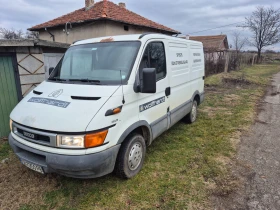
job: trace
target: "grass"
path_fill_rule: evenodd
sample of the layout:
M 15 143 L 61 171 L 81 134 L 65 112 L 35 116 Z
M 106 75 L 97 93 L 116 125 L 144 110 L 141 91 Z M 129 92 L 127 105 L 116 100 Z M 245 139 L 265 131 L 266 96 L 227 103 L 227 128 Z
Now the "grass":
M 242 71 L 216 75 L 206 78 L 206 100 L 200 108 L 200 112 L 197 123 L 190 125 L 179 123 L 159 137 L 148 149 L 143 170 L 134 178 L 130 180 L 122 180 L 110 175 L 98 179 L 88 180 L 78 180 L 54 175 L 38 178 L 40 180 L 50 179 L 54 185 L 46 192 L 39 191 L 36 195 L 42 200 L 21 203 L 21 209 L 122 209 L 213 209 L 209 195 L 227 195 L 238 188 L 238 181 L 231 177 L 227 166 L 235 154 L 238 141 L 242 131 L 247 130 L 253 121 L 256 108 L 256 101 L 264 94 L 265 86 L 269 81 L 269 77 L 276 73 L 280 70 L 278 65 L 260 65 L 248 68 Z M 227 83 L 224 83 L 226 77 Z M 33 172 L 28 171 L 31 175 Z M 20 164 L 16 162 L 12 164 Z
M 222 86 L 223 82 L 223 79 L 228 79 L 226 78 L 232 79 L 239 80 L 244 80 L 251 84 L 260 85 L 265 85 L 269 82 L 269 78 L 272 74 L 277 73 L 278 69 L 279 63 L 275 63 L 277 64 L 270 64 L 256 65 L 253 67 L 246 67 L 243 69 L 239 71 L 234 71 L 228 74 L 227 73 L 223 73 L 211 76 L 206 79 L 205 84 L 207 86 Z
M 8 157 L 11 150 L 9 145 L 7 139 L 0 139 L 0 161 Z

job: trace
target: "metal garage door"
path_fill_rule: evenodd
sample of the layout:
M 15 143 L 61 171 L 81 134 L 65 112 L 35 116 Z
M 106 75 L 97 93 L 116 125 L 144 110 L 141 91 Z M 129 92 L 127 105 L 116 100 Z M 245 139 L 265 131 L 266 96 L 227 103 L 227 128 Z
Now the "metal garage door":
M 3 55 L 0 54 L 0 138 L 5 137 L 7 137 L 10 131 L 9 124 L 9 116 L 12 110 L 18 102 L 18 95 L 16 86 L 15 73 L 13 65 L 13 56 Z

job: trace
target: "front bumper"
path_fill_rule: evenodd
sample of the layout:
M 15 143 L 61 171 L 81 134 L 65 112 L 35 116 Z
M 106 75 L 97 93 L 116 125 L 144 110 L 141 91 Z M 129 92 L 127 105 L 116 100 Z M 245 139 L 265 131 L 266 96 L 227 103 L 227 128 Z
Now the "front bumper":
M 13 138 L 11 134 L 9 136 L 9 143 L 13 150 L 20 160 L 24 160 L 31 163 L 38 165 L 42 167 L 45 173 L 57 173 L 66 176 L 76 178 L 83 178 L 83 179 L 100 177 L 110 173 L 114 170 L 114 168 L 118 152 L 120 148 L 120 145 L 117 145 L 101 152 L 87 155 L 75 156 L 53 154 L 38 150 L 32 148 L 20 143 Z

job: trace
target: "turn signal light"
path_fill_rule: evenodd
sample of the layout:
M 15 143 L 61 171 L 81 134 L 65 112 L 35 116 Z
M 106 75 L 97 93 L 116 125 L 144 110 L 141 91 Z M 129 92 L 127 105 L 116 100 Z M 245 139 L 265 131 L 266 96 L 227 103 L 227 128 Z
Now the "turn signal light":
M 113 110 L 113 114 L 117 114 L 121 112 L 123 110 L 120 108 L 116 108 Z
M 85 148 L 90 148 L 99 146 L 103 144 L 105 140 L 108 133 L 108 130 L 104 130 L 106 131 L 102 131 L 97 133 L 92 134 L 88 134 L 85 136 L 84 145 Z
M 122 109 L 123 106 L 118 107 L 113 109 L 108 110 L 105 114 L 105 116 L 110 116 L 121 113 Z

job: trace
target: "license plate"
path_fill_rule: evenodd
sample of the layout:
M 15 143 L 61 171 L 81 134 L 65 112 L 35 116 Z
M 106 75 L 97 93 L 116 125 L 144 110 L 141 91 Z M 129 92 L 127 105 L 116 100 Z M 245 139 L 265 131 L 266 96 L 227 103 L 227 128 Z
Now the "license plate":
M 36 138 L 36 134 L 31 133 L 29 132 L 23 131 L 23 136 L 24 136 L 31 139 L 35 140 Z
M 24 160 L 21 161 L 23 165 L 24 165 L 30 169 L 42 174 L 44 174 L 44 172 L 42 168 L 42 167 L 32 163 L 28 162 Z

